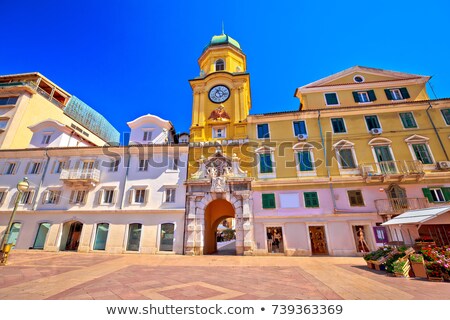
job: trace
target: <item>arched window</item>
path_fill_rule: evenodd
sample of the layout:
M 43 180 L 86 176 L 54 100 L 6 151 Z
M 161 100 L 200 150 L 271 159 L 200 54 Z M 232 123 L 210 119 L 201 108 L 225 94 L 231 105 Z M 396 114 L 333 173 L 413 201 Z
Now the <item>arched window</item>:
M 224 60 L 220 59 L 215 62 L 215 70 L 217 71 L 221 71 L 225 70 L 225 64 Z
M 357 170 L 357 165 L 354 147 L 354 145 L 352 142 L 345 140 L 341 140 L 332 146 L 335 150 L 340 170 L 345 170 L 342 172 L 353 173 L 348 171 Z
M 97 223 L 97 228 L 96 233 L 95 240 L 93 248 L 95 250 L 105 250 L 106 246 L 106 243 L 109 230 L 109 224 L 107 223 L 99 223 L 98 225 Z

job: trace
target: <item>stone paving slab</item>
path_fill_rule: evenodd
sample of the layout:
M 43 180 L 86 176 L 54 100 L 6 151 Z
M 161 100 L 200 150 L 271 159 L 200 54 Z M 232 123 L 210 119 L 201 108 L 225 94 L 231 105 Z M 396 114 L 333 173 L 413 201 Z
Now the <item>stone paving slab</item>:
M 171 255 L 161 255 L 129 254 L 117 255 L 97 253 L 15 251 L 11 254 L 9 265 L 0 268 L 0 299 L 23 300 L 29 299 L 72 300 L 138 300 L 147 299 L 170 300 L 249 299 L 254 300 L 331 299 L 335 300 L 344 299 L 390 299 L 395 300 L 408 299 L 450 299 L 450 283 L 438 283 L 417 279 L 408 279 L 387 277 L 385 272 L 369 270 L 361 257 L 298 257 L 270 256 L 262 257 L 220 256 L 216 255 L 195 257 Z

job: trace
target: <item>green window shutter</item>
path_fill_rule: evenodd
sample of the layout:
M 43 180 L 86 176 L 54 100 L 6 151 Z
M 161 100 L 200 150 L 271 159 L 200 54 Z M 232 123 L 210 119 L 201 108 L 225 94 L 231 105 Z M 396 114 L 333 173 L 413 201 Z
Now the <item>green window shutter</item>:
M 427 198 L 430 203 L 434 202 L 433 199 L 431 192 L 429 189 L 430 188 L 422 188 L 423 193 L 426 198 Z
M 388 100 L 393 100 L 393 98 L 390 90 L 388 89 L 383 90 L 385 91 L 386 96 Z
M 262 194 L 262 201 L 263 209 L 271 209 L 276 208 L 275 201 L 275 195 L 273 194 Z
M 360 103 L 359 97 L 357 92 L 353 92 L 352 94 L 353 94 L 354 101 L 358 103 L 359 101 Z
M 399 89 L 402 95 L 403 99 L 407 99 L 410 98 L 409 92 L 408 92 L 407 88 L 404 87 Z
M 374 90 L 370 90 L 369 89 L 368 94 L 370 101 L 375 101 L 377 100 Z
M 309 207 L 311 208 L 315 207 L 319 207 L 319 203 L 318 199 L 317 192 L 305 192 L 304 195 L 305 207 Z
M 450 201 L 450 187 L 442 187 L 441 189 L 444 196 L 445 201 L 448 202 Z

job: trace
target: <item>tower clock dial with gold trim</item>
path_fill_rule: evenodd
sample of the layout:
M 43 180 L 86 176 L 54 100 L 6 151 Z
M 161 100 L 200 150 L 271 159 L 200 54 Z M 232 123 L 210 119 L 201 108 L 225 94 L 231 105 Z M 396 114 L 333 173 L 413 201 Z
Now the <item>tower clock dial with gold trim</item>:
M 209 99 L 214 103 L 221 103 L 226 101 L 230 96 L 230 92 L 229 88 L 224 85 L 217 85 L 210 89 L 209 94 Z

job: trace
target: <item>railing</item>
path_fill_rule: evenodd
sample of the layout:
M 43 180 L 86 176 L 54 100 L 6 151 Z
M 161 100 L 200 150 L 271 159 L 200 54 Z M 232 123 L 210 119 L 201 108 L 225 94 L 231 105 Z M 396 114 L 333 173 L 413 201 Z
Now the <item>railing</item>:
M 6 87 L 23 86 L 27 86 L 33 89 L 42 96 L 58 107 L 62 109 L 66 106 L 60 102 L 52 97 L 51 99 L 50 94 L 38 86 L 35 82 L 31 81 L 16 81 L 18 82 L 0 83 L 0 87 Z
M 375 200 L 375 204 L 378 214 L 383 215 L 395 215 L 400 214 L 409 210 L 421 209 L 430 207 L 430 204 L 426 198 L 392 198 L 390 199 L 383 199 Z
M 423 174 L 423 165 L 421 161 L 415 160 L 410 160 L 408 161 L 382 161 L 375 163 L 364 163 L 360 165 L 360 170 L 362 175 L 366 177 L 369 176 L 375 176 L 395 174 L 407 174 L 405 175 L 414 174 Z
M 100 170 L 98 169 L 63 169 L 61 172 L 60 176 L 60 180 L 75 181 L 88 181 L 99 182 L 100 180 Z

